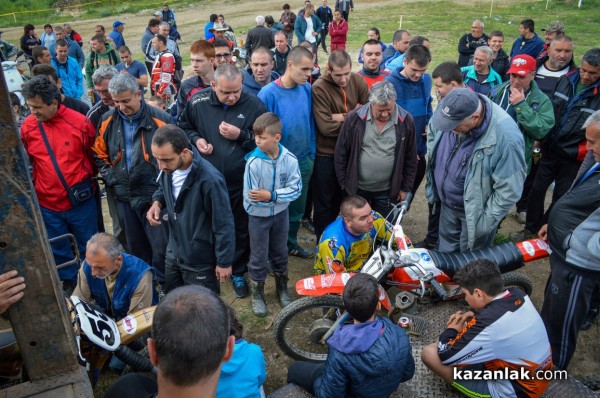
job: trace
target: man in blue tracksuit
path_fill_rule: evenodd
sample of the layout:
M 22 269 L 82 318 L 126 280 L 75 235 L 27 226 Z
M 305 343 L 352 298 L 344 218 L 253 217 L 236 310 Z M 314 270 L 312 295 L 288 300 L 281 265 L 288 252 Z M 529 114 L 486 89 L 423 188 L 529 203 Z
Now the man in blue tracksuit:
M 531 19 L 524 19 L 520 22 L 519 31 L 521 36 L 516 39 L 511 49 L 510 55 L 511 59 L 515 56 L 521 54 L 526 54 L 531 56 L 535 59 L 544 49 L 545 41 L 538 36 L 534 31 L 534 21 Z
M 422 45 L 414 45 L 409 47 L 405 54 L 403 68 L 398 68 L 389 75 L 385 79 L 393 84 L 397 94 L 397 98 L 396 103 L 411 114 L 413 118 L 415 127 L 418 159 L 417 171 L 411 193 L 416 192 L 425 175 L 427 146 L 426 144 L 427 126 L 433 113 L 432 108 L 432 98 L 431 93 L 432 83 L 432 79 L 430 75 L 425 73 L 431 60 L 431 55 L 429 49 Z

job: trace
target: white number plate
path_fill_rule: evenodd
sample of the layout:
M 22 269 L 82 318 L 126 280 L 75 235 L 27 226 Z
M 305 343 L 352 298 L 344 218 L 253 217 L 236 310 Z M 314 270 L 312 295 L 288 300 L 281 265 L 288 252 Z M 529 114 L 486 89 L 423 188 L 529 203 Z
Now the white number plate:
M 76 296 L 70 296 L 76 310 L 77 316 L 80 322 L 81 329 L 89 339 L 93 343 L 104 349 L 111 351 L 115 351 L 120 346 L 120 336 L 116 322 L 103 313 L 94 309 L 83 300 Z

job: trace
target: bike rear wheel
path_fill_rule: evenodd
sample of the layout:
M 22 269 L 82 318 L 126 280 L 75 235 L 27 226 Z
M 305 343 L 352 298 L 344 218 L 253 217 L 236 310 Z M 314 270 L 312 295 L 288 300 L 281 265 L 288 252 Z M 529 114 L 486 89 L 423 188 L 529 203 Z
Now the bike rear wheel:
M 283 309 L 275 320 L 274 327 L 274 339 L 284 353 L 294 359 L 315 362 L 324 362 L 327 357 L 327 345 L 319 341 L 323 336 L 343 313 L 344 309 L 341 296 L 334 295 L 316 297 L 305 297 L 295 301 Z

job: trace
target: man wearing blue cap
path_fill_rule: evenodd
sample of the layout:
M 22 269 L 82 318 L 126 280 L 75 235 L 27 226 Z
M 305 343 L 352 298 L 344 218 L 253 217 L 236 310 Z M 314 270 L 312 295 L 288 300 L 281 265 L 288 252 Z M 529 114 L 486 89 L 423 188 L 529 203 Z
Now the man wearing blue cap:
M 491 246 L 499 223 L 520 197 L 526 172 L 523 136 L 514 120 L 500 107 L 484 96 L 465 88 L 458 88 L 453 90 L 442 100 L 431 119 L 428 137 L 428 151 L 430 159 L 427 169 L 426 195 L 430 203 L 441 201 L 438 251 L 446 252 L 466 252 Z
M 113 24 L 113 30 L 110 34 L 109 32 L 109 37 L 114 41 L 115 47 L 114 47 L 117 52 L 119 48 L 125 45 L 125 41 L 122 33 L 124 29 L 124 25 L 126 25 L 122 22 L 117 20 Z

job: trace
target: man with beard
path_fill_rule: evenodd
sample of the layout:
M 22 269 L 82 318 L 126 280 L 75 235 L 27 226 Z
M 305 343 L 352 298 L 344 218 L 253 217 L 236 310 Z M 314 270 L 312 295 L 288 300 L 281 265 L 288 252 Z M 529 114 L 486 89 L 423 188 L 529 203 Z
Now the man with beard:
M 152 226 L 159 227 L 162 223 L 161 210 L 166 208 L 170 232 L 166 266 L 167 291 L 186 285 L 203 285 L 219 295 L 220 284 L 228 279 L 231 273 L 235 250 L 235 228 L 224 177 L 200 153 L 197 148 L 191 145 L 185 132 L 179 127 L 172 125 L 166 125 L 156 130 L 152 140 L 152 154 L 157 161 L 161 173 L 159 177 L 160 186 L 153 196 L 153 203 L 146 215 L 148 221 Z
M 560 77 L 576 69 L 576 66 L 573 60 L 573 42 L 570 36 L 564 35 L 558 35 L 550 44 L 546 56 L 537 59 L 537 70 L 535 80 L 540 88 L 547 96 L 551 97 Z
M 253 52 L 250 59 L 249 68 L 243 71 L 243 89 L 250 93 L 257 95 L 262 88 L 269 83 L 279 78 L 279 74 L 272 70 L 274 65 L 273 58 L 273 54 L 267 47 L 258 47 Z

